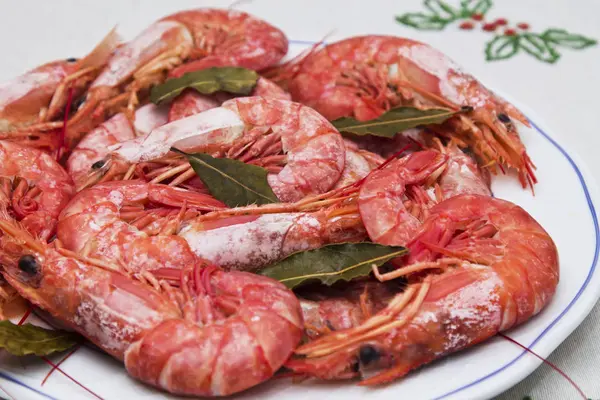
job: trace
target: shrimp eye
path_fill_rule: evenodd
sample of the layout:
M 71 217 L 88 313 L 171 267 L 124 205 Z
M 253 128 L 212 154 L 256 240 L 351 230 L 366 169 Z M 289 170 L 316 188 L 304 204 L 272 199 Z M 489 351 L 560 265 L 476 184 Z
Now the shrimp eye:
M 83 95 L 74 100 L 71 106 L 73 111 L 77 111 L 83 104 L 86 100 L 87 95 Z
M 67 58 L 66 61 L 70 63 L 72 63 L 78 61 L 78 59 L 76 58 L 70 57 L 72 58 Z
M 498 113 L 498 119 L 502 122 L 506 124 L 511 122 L 510 118 L 505 114 L 504 113 L 500 113 L 499 115 Z
M 101 169 L 105 164 L 106 163 L 105 160 L 100 160 L 92 164 L 91 168 L 94 169 Z
M 378 360 L 381 356 L 380 351 L 375 347 L 371 345 L 368 344 L 361 346 L 359 352 L 359 359 L 363 365 L 367 365 Z
M 34 256 L 29 255 L 21 256 L 18 262 L 18 266 L 21 271 L 29 275 L 35 275 L 40 271 L 40 266 Z
M 468 106 L 465 106 L 461 107 L 461 111 L 466 112 L 472 112 L 474 109 L 474 107 L 470 106 L 466 105 Z

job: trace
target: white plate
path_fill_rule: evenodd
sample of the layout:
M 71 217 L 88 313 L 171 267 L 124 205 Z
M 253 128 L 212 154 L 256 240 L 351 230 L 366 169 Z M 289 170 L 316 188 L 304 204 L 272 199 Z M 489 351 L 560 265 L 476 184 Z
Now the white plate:
M 561 275 L 557 293 L 548 307 L 537 317 L 507 334 L 545 358 L 576 328 L 590 311 L 600 295 L 600 275 L 596 270 L 599 248 L 599 231 L 595 205 L 598 201 L 598 190 L 587 170 L 573 153 L 555 141 L 551 129 L 534 112 L 510 97 L 505 97 L 523 110 L 532 123 L 532 129 L 522 129 L 522 139 L 538 168 L 537 173 L 540 182 L 535 188 L 535 196 L 521 188 L 514 178 L 496 177 L 492 183 L 495 195 L 521 205 L 537 219 L 551 235 L 558 246 L 561 265 Z M 366 394 L 371 399 L 405 398 L 412 399 L 470 399 L 489 398 L 507 389 L 525 377 L 540 365 L 540 361 L 504 339 L 496 338 L 471 349 L 436 362 L 410 374 L 406 378 L 384 388 L 366 389 L 350 383 L 325 384 L 307 383 L 295 385 L 283 380 L 269 382 L 243 394 L 239 398 L 275 398 L 283 395 L 287 399 L 344 399 L 363 398 Z M 28 26 L 43 26 L 55 36 L 64 39 L 50 49 L 43 40 L 30 42 L 22 58 L 12 58 L 0 67 L 0 80 L 4 80 L 46 60 L 85 53 L 115 22 L 120 22 L 120 31 L 129 38 L 157 18 L 178 10 L 198 6 L 198 2 L 184 1 L 161 2 L 145 8 L 133 1 L 105 1 L 106 6 L 89 9 L 89 4 L 69 3 L 67 14 L 62 14 L 49 27 L 44 8 L 30 16 Z M 311 13 L 318 3 L 309 2 L 301 6 L 281 8 L 277 2 L 261 1 L 238 7 L 269 21 L 282 28 L 291 39 L 290 54 L 297 53 L 336 28 L 329 41 L 357 34 L 372 33 L 400 34 L 396 25 L 366 18 L 346 1 L 328 2 L 325 12 Z M 60 367 L 104 399 L 145 399 L 174 398 L 129 379 L 121 365 L 107 356 L 88 349 L 81 349 Z M 94 397 L 60 374 L 55 372 L 44 386 L 39 385 L 50 367 L 37 358 L 18 359 L 7 357 L 1 359 L 0 387 L 17 399 L 85 399 Z M 369 13 L 390 16 L 394 8 L 381 2 L 369 8 Z M 67 7 L 67 2 L 39 2 L 38 7 Z M 0 28 L 0 37 L 7 38 L 8 28 Z M 75 37 L 71 37 L 73 27 L 78 30 Z M 225 5 L 210 1 L 210 5 Z M 6 54 L 3 42 L 0 49 Z

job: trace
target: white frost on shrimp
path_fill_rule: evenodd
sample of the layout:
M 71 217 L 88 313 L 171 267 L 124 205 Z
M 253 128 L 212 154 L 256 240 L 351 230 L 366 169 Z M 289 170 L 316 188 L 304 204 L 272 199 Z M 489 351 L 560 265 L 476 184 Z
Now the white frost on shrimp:
M 420 44 L 417 45 L 398 48 L 399 55 L 407 58 L 416 64 L 420 68 L 433 75 L 439 79 L 439 87 L 440 91 L 446 98 L 455 103 L 460 105 L 465 103 L 465 98 L 455 88 L 464 84 L 464 78 L 460 75 L 450 78 L 448 73 L 452 70 L 459 74 L 462 73 L 460 66 L 459 66 L 439 51 L 429 46 Z
M 284 257 L 287 247 L 285 241 L 287 232 L 302 219 L 303 223 L 311 223 L 315 221 L 309 221 L 301 214 L 291 213 L 289 214 L 271 214 L 263 215 L 253 221 L 207 230 L 201 230 L 193 223 L 182 228 L 178 235 L 184 238 L 189 244 L 192 250 L 199 256 L 221 266 L 237 269 L 244 269 L 248 266 L 258 267 L 266 265 Z

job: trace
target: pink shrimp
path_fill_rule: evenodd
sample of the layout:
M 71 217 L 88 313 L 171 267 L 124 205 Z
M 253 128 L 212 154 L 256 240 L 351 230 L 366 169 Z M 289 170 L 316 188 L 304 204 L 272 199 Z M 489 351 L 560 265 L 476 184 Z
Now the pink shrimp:
M 461 151 L 453 142 L 446 146 L 439 146 L 440 151 L 448 155 L 447 167 L 439 178 L 439 183 L 443 198 L 449 198 L 459 194 L 478 194 L 491 196 L 490 183 L 490 177 L 487 169 L 480 168 L 473 158 Z
M 5 236 L 10 236 L 22 248 L 15 253 L 0 250 L 3 277 L 25 298 L 82 335 L 115 358 L 123 362 L 129 374 L 140 381 L 176 394 L 199 396 L 224 396 L 239 392 L 268 380 L 288 358 L 301 339 L 303 324 L 299 304 L 292 292 L 270 278 L 242 272 L 224 272 L 195 257 L 185 245 L 178 249 L 187 255 L 189 263 L 185 269 L 176 269 L 180 289 L 171 288 L 165 281 L 142 279 L 144 275 L 104 260 L 82 257 L 62 248 L 54 248 L 36 240 L 11 221 L 1 220 L 0 227 Z
M 133 126 L 125 114 L 121 113 L 114 116 L 87 134 L 72 151 L 67 161 L 66 168 L 78 189 L 85 187 L 91 171 L 102 167 L 102 162 L 109 153 L 109 147 L 124 141 L 132 139 L 138 136 L 147 134 L 157 127 L 164 125 L 167 121 L 167 107 L 158 107 L 153 104 L 149 104 L 137 109 Z
M 57 89 L 66 77 L 74 73 L 77 68 L 76 60 L 67 60 L 51 62 L 38 67 L 10 81 L 0 85 L 0 139 L 13 141 L 20 144 L 41 149 L 48 152 L 54 152 L 59 146 L 59 138 L 57 134 L 52 132 L 45 134 L 30 132 L 27 128 L 39 122 L 46 112 L 52 98 Z
M 358 199 L 358 207 L 369 236 L 374 242 L 389 245 L 405 245 L 416 233 L 421 224 L 418 218 L 411 214 L 405 205 L 406 185 L 421 184 L 429 179 L 434 180 L 446 167 L 448 157 L 438 151 L 428 150 L 414 153 L 392 162 L 385 168 L 377 170 L 370 174 L 361 186 Z
M 19 142 L 19 143 L 53 152 L 61 146 L 60 139 L 58 132 L 63 126 L 63 121 L 54 119 L 61 117 L 70 96 L 77 98 L 86 90 L 89 84 L 96 76 L 112 52 L 117 46 L 120 39 L 113 29 L 88 55 L 79 60 L 74 58 L 47 63 L 31 70 L 12 80 L 0 85 L 0 138 Z
M 333 43 L 302 58 L 275 69 L 267 76 L 284 82 L 293 99 L 314 108 L 329 119 L 351 115 L 360 120 L 369 120 L 398 105 L 410 105 L 418 107 L 445 107 L 456 110 L 462 106 L 471 107 L 472 111 L 448 121 L 452 133 L 459 136 L 475 153 L 485 166 L 495 171 L 496 164 L 516 169 L 523 185 L 536 183 L 531 161 L 511 119 L 529 126 L 527 118 L 513 106 L 489 90 L 440 52 L 425 44 L 404 38 L 389 36 L 368 35 L 350 38 Z
M 264 21 L 239 11 L 212 9 L 198 9 L 180 12 L 163 18 L 148 27 L 134 39 L 117 50 L 104 69 L 90 86 L 85 103 L 69 121 L 68 139 L 71 147 L 78 141 L 83 133 L 94 127 L 90 122 L 90 117 L 107 112 L 119 105 L 126 105 L 131 117 L 138 102 L 138 96 L 151 86 L 165 80 L 167 72 L 175 77 L 189 70 L 196 70 L 216 66 L 238 66 L 258 70 L 263 69 L 278 62 L 287 52 L 288 43 L 284 34 L 278 29 Z M 175 69 L 180 63 L 191 59 L 197 60 Z
M 367 176 L 371 171 L 384 163 L 385 159 L 375 153 L 365 150 L 359 149 L 355 143 L 346 139 L 344 141 L 346 149 L 345 166 L 342 175 L 334 187 L 333 189 L 342 188 L 354 183 Z
M 341 177 L 345 164 L 345 145 L 339 132 L 326 120 L 314 110 L 293 102 L 259 97 L 246 97 L 229 100 L 220 107 L 173 122 L 154 130 L 148 135 L 119 144 L 112 149 L 115 157 L 108 161 L 104 170 L 109 176 L 118 176 L 110 167 L 123 171 L 130 169 L 130 164 L 159 159 L 167 155 L 172 147 L 188 152 L 197 151 L 214 153 L 265 167 L 273 172 L 268 175 L 268 182 L 279 199 L 285 202 L 294 201 L 312 194 L 323 193 L 332 188 Z M 187 168 L 176 171 L 187 178 L 195 175 L 189 163 Z
M 388 302 L 402 289 L 403 284 L 399 284 L 397 280 L 384 283 L 372 280 L 357 280 L 326 288 L 318 285 L 296 288 L 295 292 L 300 301 L 305 325 L 305 336 L 311 340 L 328 333 L 358 326 L 370 317 L 386 307 Z
M 172 102 L 169 113 L 169 123 L 216 107 L 235 96 L 225 93 L 218 93 L 212 96 L 203 95 L 192 89 L 187 89 Z M 275 83 L 265 78 L 260 77 L 257 82 L 255 87 L 250 95 L 283 100 L 291 100 L 291 96 Z
M 0 141 L 0 209 L 18 220 L 30 233 L 43 240 L 49 240 L 54 233 L 60 212 L 74 194 L 73 182 L 64 169 L 51 157 L 40 150 L 5 141 Z
M 25 127 L 39 121 L 40 114 L 44 108 L 48 106 L 57 88 L 64 79 L 75 71 L 77 66 L 75 58 L 47 63 L 31 70 L 16 78 L 0 85 L 0 132 L 6 132 Z
M 295 252 L 318 248 L 330 243 L 357 242 L 366 239 L 366 233 L 358 215 L 346 215 L 338 213 L 334 210 L 326 209 L 310 212 L 289 212 L 261 214 L 266 210 L 260 208 L 248 211 L 259 215 L 242 215 L 212 220 L 207 220 L 201 216 L 184 222 L 179 229 L 177 235 L 186 240 L 195 254 L 223 268 L 247 271 L 257 271 L 272 263 L 278 261 Z
M 542 310 L 553 297 L 559 278 L 558 256 L 556 246 L 545 230 L 523 209 L 509 202 L 482 195 L 457 195 L 433 207 L 422 232 L 426 236 L 429 229 L 439 230 L 446 239 L 444 244 L 436 247 L 437 257 L 431 262 L 406 266 L 404 274 L 432 267 L 425 264 L 434 263 L 440 273 L 427 276 L 409 285 L 392 299 L 385 308 L 358 326 L 328 334 L 297 349 L 296 353 L 304 357 L 290 360 L 286 366 L 296 372 L 325 379 L 341 379 L 360 376 L 366 371 L 378 368 L 388 368 L 383 372 L 362 381 L 362 385 L 382 384 L 401 377 L 417 367 L 449 354 L 481 342 L 501 332 L 523 323 Z M 391 271 L 393 277 L 404 275 Z
M 184 240 L 172 234 L 181 220 L 202 211 L 223 209 L 225 205 L 208 195 L 190 192 L 182 189 L 136 181 L 115 181 L 95 186 L 81 191 L 63 208 L 58 220 L 57 237 L 65 248 L 84 256 L 90 256 L 115 261 L 121 260 L 133 270 L 152 270 L 177 261 L 180 268 L 189 264 L 189 260 L 180 249 L 187 246 Z M 186 213 L 181 211 L 182 206 L 186 206 Z

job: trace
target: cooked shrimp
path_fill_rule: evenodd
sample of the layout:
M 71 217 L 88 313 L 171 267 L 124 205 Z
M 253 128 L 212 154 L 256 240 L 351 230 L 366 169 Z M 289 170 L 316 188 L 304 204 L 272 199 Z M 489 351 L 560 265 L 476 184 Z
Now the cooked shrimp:
M 478 194 L 491 196 L 490 183 L 490 178 L 487 170 L 479 167 L 473 158 L 461 151 L 453 142 L 446 146 L 439 146 L 440 151 L 448 155 L 447 167 L 441 175 L 438 182 L 442 193 L 443 198 L 449 198 L 459 194 Z
M 75 59 L 50 62 L 28 71 L 22 75 L 0 85 L 0 132 L 14 131 L 39 121 L 40 112 L 47 107 L 57 88 L 64 79 L 75 71 L 77 65 Z
M 63 121 L 53 121 L 58 117 L 62 116 L 69 97 L 76 98 L 82 94 L 104 64 L 112 52 L 117 46 L 120 39 L 113 29 L 88 55 L 81 59 L 70 58 L 66 60 L 55 61 L 40 66 L 0 86 L 0 139 L 7 139 L 50 152 L 58 150 L 61 145 L 58 129 L 63 128 Z
M 342 175 L 334 187 L 334 189 L 341 188 L 352 184 L 365 177 L 374 169 L 381 165 L 386 161 L 382 157 L 375 153 L 365 150 L 359 149 L 356 144 L 349 140 L 345 139 L 344 141 L 346 149 L 345 166 Z
M 331 287 L 326 287 L 318 285 L 296 288 L 295 292 L 300 301 L 305 325 L 305 336 L 311 340 L 329 333 L 358 326 L 385 307 L 391 298 L 403 289 L 404 284 L 399 284 L 398 281 L 382 282 L 371 280 L 356 280 Z
M 450 239 L 445 245 L 437 247 L 438 257 L 434 262 L 442 273 L 428 276 L 410 285 L 390 301 L 386 307 L 357 327 L 332 333 L 297 349 L 296 353 L 305 357 L 290 360 L 286 366 L 296 372 L 325 379 L 336 379 L 360 376 L 366 370 L 376 368 L 388 368 L 386 371 L 362 381 L 362 385 L 382 384 L 401 377 L 417 367 L 485 340 L 498 333 L 523 323 L 542 310 L 553 297 L 559 278 L 559 266 L 556 246 L 545 230 L 523 209 L 509 202 L 482 195 L 459 195 L 442 202 L 433 208 L 425 225 L 437 230 L 443 220 L 443 236 Z M 408 267 L 412 270 L 428 266 L 416 264 Z
M 513 120 L 529 126 L 527 118 L 512 105 L 493 93 L 440 52 L 423 43 L 400 37 L 370 35 L 354 37 L 330 44 L 299 60 L 275 69 L 270 76 L 276 79 L 283 80 L 293 99 L 314 108 L 329 119 L 347 116 L 352 116 L 360 120 L 369 120 L 398 105 L 410 105 L 418 107 L 445 107 L 456 110 L 463 106 L 473 107 L 473 111 L 450 120 L 447 124 L 452 127 L 453 134 L 460 136 L 463 142 L 469 145 L 484 165 L 494 171 L 498 165 L 516 169 L 523 185 L 535 183 L 534 167 L 526 152 Z
M 211 96 L 203 95 L 192 89 L 187 89 L 172 102 L 169 113 L 169 123 L 216 107 L 235 96 L 222 92 L 217 93 Z M 275 83 L 264 78 L 260 77 L 257 82 L 250 96 L 256 96 L 284 100 L 291 100 L 291 96 Z
M 28 132 L 26 128 L 38 122 L 48 106 L 57 88 L 66 77 L 76 71 L 76 60 L 63 60 L 44 64 L 12 80 L 0 85 L 0 139 L 9 140 L 25 145 L 38 148 L 50 152 L 56 150 L 58 146 L 58 135 L 50 133 L 45 134 Z
M 103 161 L 109 153 L 110 146 L 147 134 L 155 128 L 164 125 L 167 121 L 168 108 L 158 107 L 153 104 L 149 104 L 137 109 L 133 126 L 125 114 L 121 113 L 114 116 L 87 134 L 72 151 L 67 161 L 66 168 L 78 189 L 83 187 L 87 181 L 90 170 L 101 168 Z
M 197 9 L 180 12 L 166 17 L 152 24 L 130 42 L 119 48 L 108 62 L 108 64 L 91 85 L 84 104 L 69 122 L 68 140 L 72 147 L 85 131 L 82 126 L 89 130 L 89 120 L 91 115 L 106 113 L 118 106 L 126 105 L 130 116 L 133 116 L 133 112 L 139 101 L 138 97 L 154 84 L 163 82 L 167 73 L 173 76 L 178 76 L 186 72 L 217 66 L 238 66 L 256 70 L 263 69 L 278 62 L 287 52 L 288 43 L 284 34 L 278 29 L 264 21 L 239 11 L 212 9 Z M 188 60 L 198 60 L 176 68 L 175 67 Z
M 0 251 L 4 278 L 26 299 L 77 331 L 106 352 L 124 363 L 128 373 L 136 379 L 176 394 L 200 396 L 223 396 L 242 391 L 270 379 L 288 358 L 301 339 L 303 323 L 298 300 L 285 286 L 269 278 L 242 272 L 224 272 L 196 257 L 184 246 L 179 249 L 190 257 L 188 267 L 183 270 L 177 269 L 180 289 L 174 289 L 163 281 L 151 280 L 152 286 L 137 273 L 132 275 L 118 264 L 88 257 L 81 257 L 65 249 L 56 249 L 36 240 L 11 221 L 0 221 L 0 229 L 20 243 L 21 249 L 16 255 Z
M 361 217 L 369 236 L 374 242 L 387 245 L 405 245 L 416 233 L 422 223 L 405 206 L 406 185 L 419 184 L 436 177 L 445 169 L 448 157 L 438 151 L 429 150 L 414 153 L 392 162 L 385 168 L 374 171 L 369 175 L 361 186 L 358 199 L 358 205 Z
M 318 248 L 331 243 L 353 242 L 365 240 L 366 234 L 358 215 L 339 215 L 333 210 L 326 209 L 313 212 L 297 212 L 239 216 L 207 221 L 201 217 L 184 222 L 176 234 L 188 242 L 195 254 L 223 268 L 247 271 L 257 271 L 295 252 Z M 261 213 L 260 208 L 254 212 Z
M 187 246 L 184 240 L 172 234 L 181 220 L 187 216 L 180 211 L 183 206 L 193 215 L 192 210 L 201 211 L 222 209 L 225 205 L 208 195 L 190 192 L 182 189 L 136 181 L 116 181 L 94 186 L 80 192 L 64 207 L 59 217 L 57 236 L 64 247 L 81 255 L 106 259 L 114 262 L 122 261 L 133 270 L 152 270 L 166 266 L 176 268 L 172 263 L 176 262 L 180 269 L 189 264 L 189 260 L 180 249 Z
M 5 141 L 0 141 L 0 211 L 6 212 L 19 221 L 33 235 L 43 240 L 49 240 L 54 233 L 59 213 L 75 193 L 72 180 L 64 169 L 51 157 L 40 150 Z
M 148 135 L 112 147 L 116 160 L 108 161 L 101 172 L 108 172 L 112 166 L 122 169 L 123 174 L 131 165 L 122 166 L 122 161 L 133 163 L 155 160 L 167 155 L 172 147 L 189 152 L 198 151 L 222 154 L 228 157 L 265 167 L 273 171 L 268 176 L 268 182 L 279 199 L 285 202 L 294 201 L 312 194 L 323 193 L 332 188 L 340 178 L 345 164 L 345 145 L 339 132 L 326 120 L 314 110 L 294 102 L 258 97 L 246 97 L 229 100 L 220 107 L 173 122 L 154 130 Z M 186 177 L 193 170 L 190 166 L 180 173 Z M 111 171 L 108 176 L 119 176 Z

